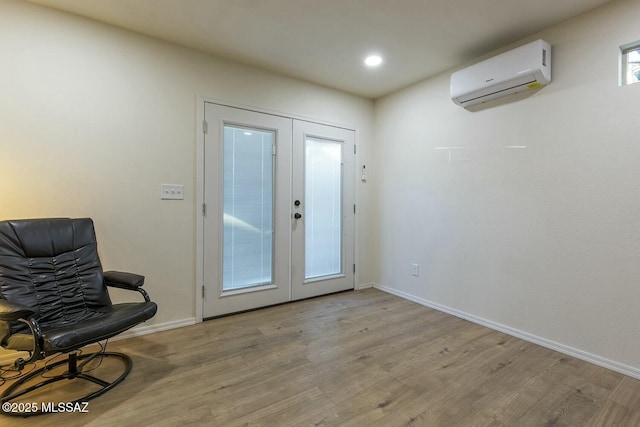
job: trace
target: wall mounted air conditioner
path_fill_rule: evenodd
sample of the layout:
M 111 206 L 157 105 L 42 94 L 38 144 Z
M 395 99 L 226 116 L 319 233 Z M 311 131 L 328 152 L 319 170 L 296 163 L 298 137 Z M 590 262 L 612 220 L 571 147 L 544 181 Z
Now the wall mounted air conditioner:
M 480 103 L 503 96 L 539 87 L 548 84 L 551 80 L 551 49 L 549 44 L 541 39 L 493 57 L 452 74 L 450 88 L 451 98 L 458 105 L 466 107 Z

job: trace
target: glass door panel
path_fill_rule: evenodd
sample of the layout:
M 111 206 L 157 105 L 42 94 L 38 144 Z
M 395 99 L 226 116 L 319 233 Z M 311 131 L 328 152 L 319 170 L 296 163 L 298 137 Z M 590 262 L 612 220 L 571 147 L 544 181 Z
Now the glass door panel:
M 305 142 L 305 244 L 305 280 L 313 279 L 342 273 L 342 142 L 322 139 L 314 137 L 306 137 Z
M 269 285 L 273 283 L 273 212 L 274 157 L 275 133 L 244 127 L 225 125 L 223 135 L 223 223 L 223 291 L 227 291 L 265 285 Z

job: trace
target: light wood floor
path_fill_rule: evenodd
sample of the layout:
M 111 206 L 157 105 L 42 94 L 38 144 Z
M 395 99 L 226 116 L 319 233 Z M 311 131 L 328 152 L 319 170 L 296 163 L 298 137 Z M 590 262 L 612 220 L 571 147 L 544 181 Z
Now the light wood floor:
M 294 426 L 318 425 L 361 426 L 636 426 L 640 425 L 640 381 L 372 289 L 363 291 L 344 293 L 227 317 L 184 328 L 109 343 L 109 350 L 127 352 L 134 360 L 134 369 L 127 379 L 115 389 L 89 403 L 89 413 L 47 415 L 28 419 L 0 417 L 1 426 L 219 426 L 254 425 Z M 36 399 L 48 401 L 66 401 L 56 389 Z

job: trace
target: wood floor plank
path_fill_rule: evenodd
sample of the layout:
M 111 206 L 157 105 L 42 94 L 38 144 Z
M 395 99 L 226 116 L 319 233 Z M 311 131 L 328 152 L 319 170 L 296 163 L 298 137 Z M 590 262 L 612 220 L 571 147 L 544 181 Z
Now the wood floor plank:
M 25 419 L 1 417 L 0 425 L 23 426 L 215 426 L 265 425 L 270 426 L 552 426 L 640 426 L 640 381 L 373 289 L 327 296 L 216 319 L 187 327 L 109 343 L 109 350 L 128 353 L 135 362 L 130 376 L 113 390 L 89 403 L 89 413 L 60 413 Z M 50 402 L 65 402 L 73 383 L 44 388 L 36 398 Z M 107 364 L 99 368 L 114 373 L 116 367 Z

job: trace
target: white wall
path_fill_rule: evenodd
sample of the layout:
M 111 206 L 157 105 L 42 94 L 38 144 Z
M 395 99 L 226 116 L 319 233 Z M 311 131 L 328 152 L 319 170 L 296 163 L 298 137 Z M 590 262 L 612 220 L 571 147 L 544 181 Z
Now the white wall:
M 640 85 L 618 87 L 618 46 L 640 39 L 638 28 L 640 1 L 618 1 L 544 31 L 516 45 L 542 37 L 553 45 L 553 83 L 516 102 L 500 102 L 476 112 L 465 111 L 449 99 L 449 71 L 375 102 L 375 154 L 381 174 L 377 204 L 379 212 L 381 288 L 438 307 L 616 369 L 640 377 Z M 420 277 L 411 277 L 411 263 L 420 264 Z M 462 147 L 450 151 L 436 147 Z M 515 145 L 527 148 L 504 148 Z
M 138 272 L 147 276 L 147 289 L 159 306 L 159 313 L 149 324 L 159 325 L 195 317 L 196 197 L 197 95 L 357 126 L 360 162 L 371 164 L 373 103 L 369 100 L 268 73 L 109 26 L 20 1 L 0 0 L 0 219 L 57 216 L 94 218 L 104 268 Z M 373 282 L 370 208 L 371 182 L 357 187 L 358 202 L 363 208 L 358 216 L 360 283 Z M 160 201 L 160 183 L 184 183 L 186 196 L 184 201 Z

